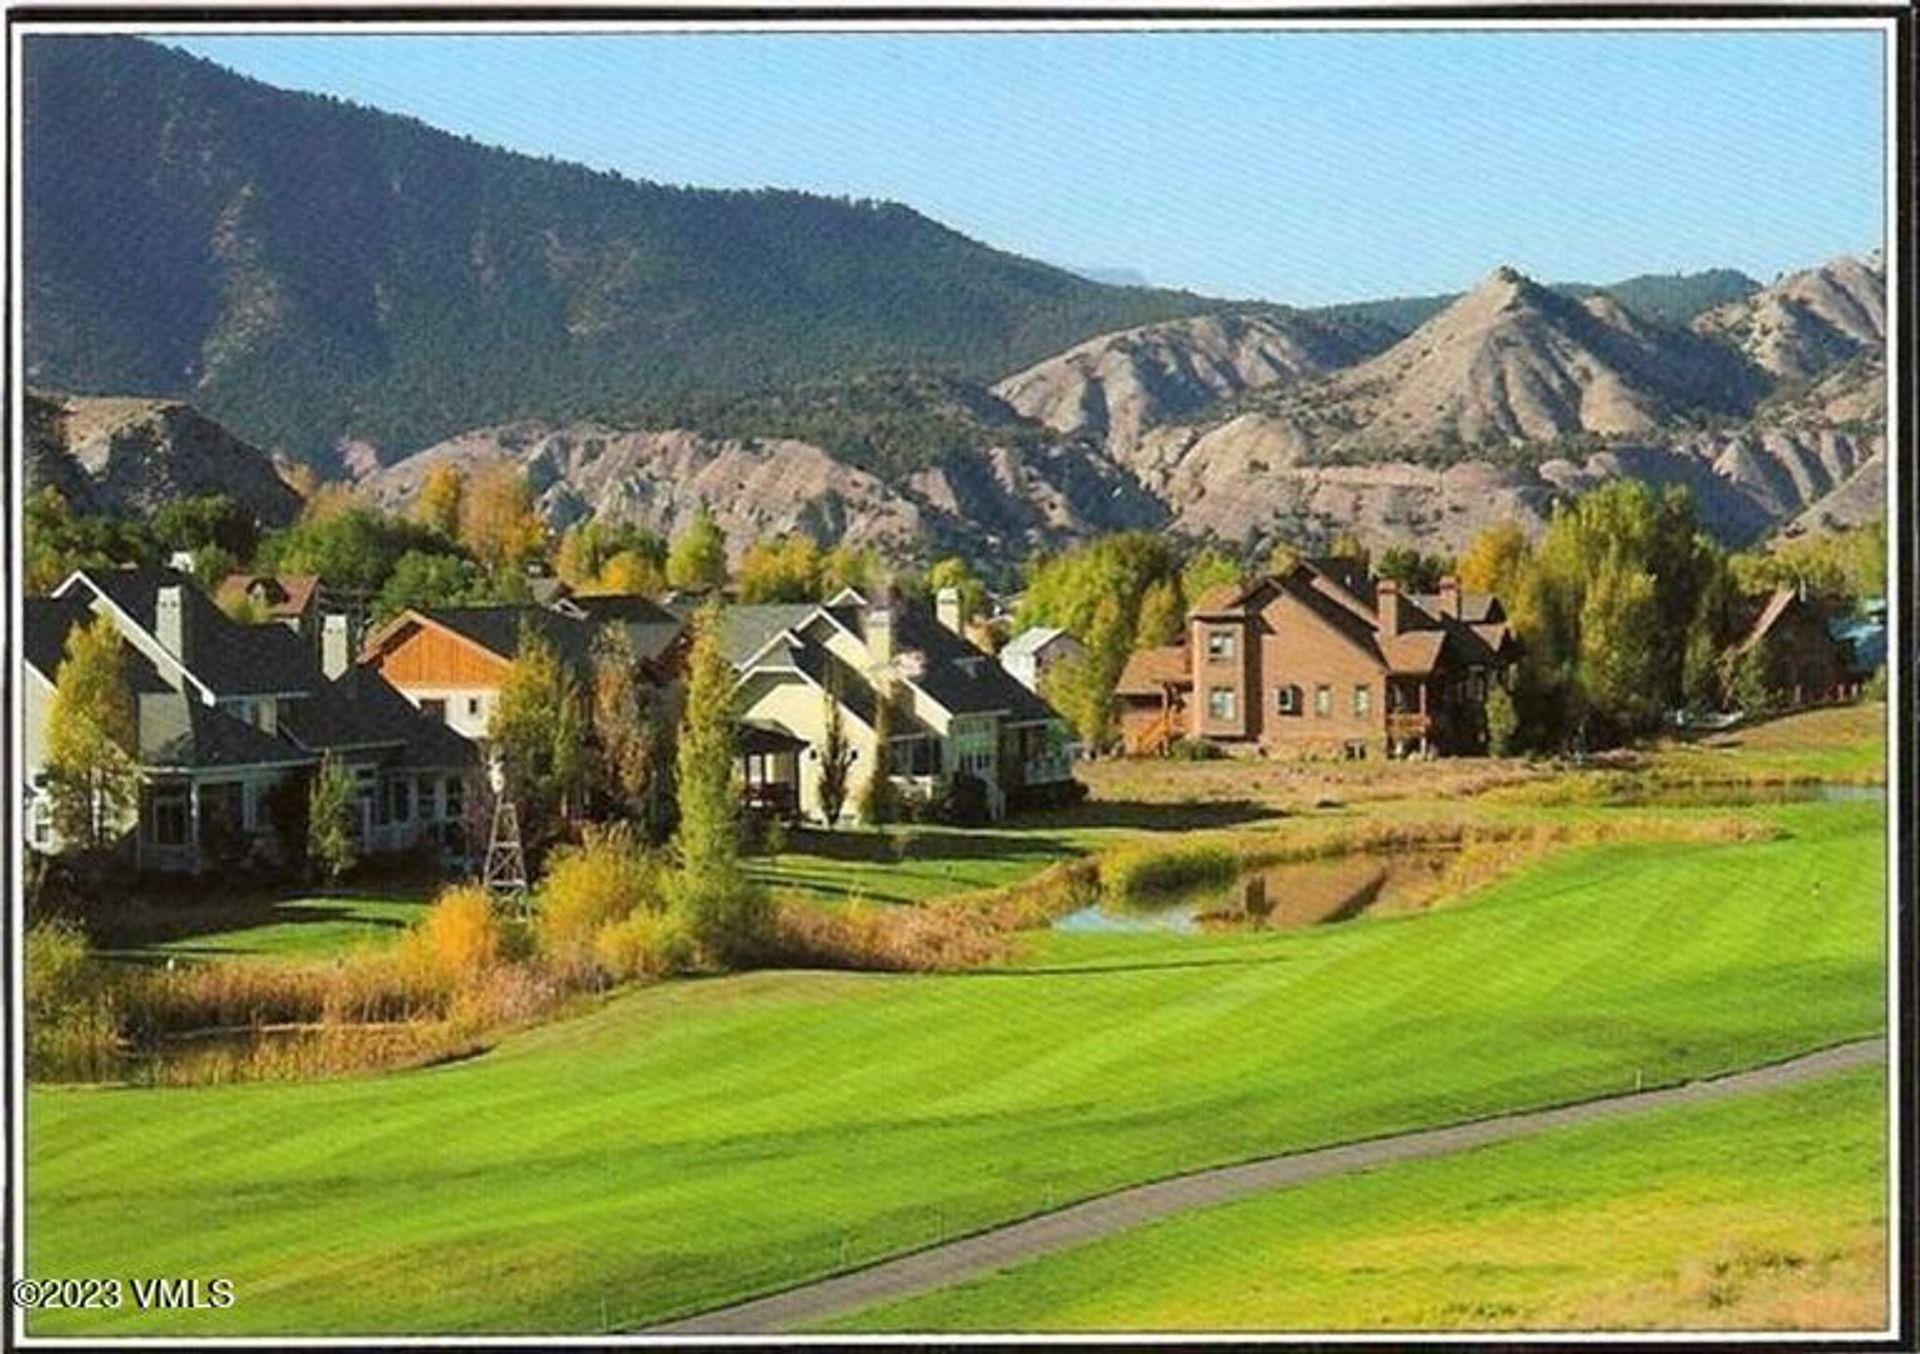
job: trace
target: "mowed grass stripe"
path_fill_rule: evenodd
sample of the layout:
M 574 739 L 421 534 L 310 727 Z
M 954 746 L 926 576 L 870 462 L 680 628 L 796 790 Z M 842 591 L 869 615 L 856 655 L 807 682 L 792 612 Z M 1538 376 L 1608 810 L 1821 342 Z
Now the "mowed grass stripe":
M 348 1081 L 129 1092 L 33 1092 L 29 1109 L 29 1261 L 32 1274 L 193 1273 L 234 1278 L 241 1300 L 226 1313 L 49 1316 L 34 1331 L 272 1332 L 582 1331 L 650 1324 L 1146 1179 L 1247 1158 L 1701 1075 L 1880 1030 L 1884 1014 L 1882 808 L 1873 804 L 1768 809 L 1794 835 L 1782 841 L 1651 848 L 1623 843 L 1566 853 L 1444 912 L 1283 935 L 1039 937 L 1023 969 L 933 977 L 776 973 L 677 984 L 624 994 L 593 1013 L 530 1032 L 470 1064 Z
M 1320 1181 L 1171 1217 L 932 1292 L 837 1316 L 807 1329 L 840 1332 L 1110 1331 L 1527 1329 L 1878 1328 L 1886 1321 L 1886 1090 L 1884 1069 L 1839 1073 L 1727 1102 L 1661 1108 L 1633 1118 L 1550 1130 L 1537 1137 Z

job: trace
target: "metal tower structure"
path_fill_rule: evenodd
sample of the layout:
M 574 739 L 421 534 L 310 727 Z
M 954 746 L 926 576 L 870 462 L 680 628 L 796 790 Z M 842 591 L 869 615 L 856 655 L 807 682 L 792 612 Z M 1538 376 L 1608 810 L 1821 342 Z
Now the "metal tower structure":
M 516 806 L 506 789 L 503 769 L 497 759 L 489 766 L 489 778 L 494 794 L 494 811 L 483 871 L 483 884 L 497 907 L 517 915 L 524 914 L 528 907 L 529 887 Z

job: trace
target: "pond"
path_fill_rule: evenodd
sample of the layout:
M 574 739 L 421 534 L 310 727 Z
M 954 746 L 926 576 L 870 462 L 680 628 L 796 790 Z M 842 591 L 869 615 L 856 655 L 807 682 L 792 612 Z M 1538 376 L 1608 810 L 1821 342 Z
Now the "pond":
M 1361 915 L 1418 910 L 1437 894 L 1455 853 L 1445 849 L 1421 849 L 1392 853 L 1355 853 L 1331 858 L 1273 866 L 1245 872 L 1224 889 L 1216 886 L 1173 892 L 1129 903 L 1107 898 L 1059 918 L 1054 929 L 1066 931 L 1150 931 L 1191 932 L 1215 929 L 1294 929 L 1346 920 Z

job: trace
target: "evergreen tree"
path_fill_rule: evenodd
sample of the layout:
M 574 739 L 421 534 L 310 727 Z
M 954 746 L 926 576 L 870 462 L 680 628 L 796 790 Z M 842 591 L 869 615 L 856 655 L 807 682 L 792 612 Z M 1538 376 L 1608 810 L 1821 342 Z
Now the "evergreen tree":
M 686 702 L 681 718 L 676 755 L 676 776 L 680 818 L 675 840 L 680 868 L 674 886 L 675 905 L 708 961 L 731 967 L 754 957 L 771 918 L 771 901 L 743 872 L 738 857 L 737 719 L 734 670 L 718 646 L 718 608 L 708 607 L 696 619 L 688 669 Z
M 53 827 L 65 846 L 95 849 L 109 844 L 138 799 L 137 743 L 137 707 L 128 676 L 125 648 L 111 618 L 102 616 L 69 632 L 64 659 L 56 672 L 54 692 L 48 708 L 46 775 Z
M 306 852 L 310 867 L 317 868 L 330 885 L 355 864 L 357 859 L 354 824 L 356 786 L 350 769 L 333 754 L 327 753 L 309 788 Z
M 837 679 L 830 676 L 823 697 L 824 736 L 819 750 L 820 764 L 817 787 L 823 815 L 829 828 L 837 824 L 849 790 L 848 774 L 854 756 L 847 735 Z
M 891 777 L 890 744 L 893 735 L 895 695 L 883 684 L 876 689 L 877 698 L 874 727 L 875 749 L 873 762 L 862 784 L 857 807 L 860 818 L 867 826 L 878 827 L 893 821 L 897 814 L 897 799 Z

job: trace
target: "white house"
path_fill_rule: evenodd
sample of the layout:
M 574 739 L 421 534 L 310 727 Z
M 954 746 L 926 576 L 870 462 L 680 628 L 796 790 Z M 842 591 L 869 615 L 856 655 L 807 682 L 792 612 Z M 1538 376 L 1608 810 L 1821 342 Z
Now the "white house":
M 1063 793 L 1072 785 L 1063 719 L 1039 697 L 1010 679 L 997 663 L 957 632 L 958 608 L 942 608 L 944 624 L 923 608 L 883 596 L 870 600 L 850 588 L 825 603 L 734 605 L 721 612 L 720 648 L 738 671 L 749 796 L 812 821 L 824 821 L 819 781 L 831 700 L 854 756 L 847 782 L 855 788 L 868 777 L 878 755 L 876 727 L 883 693 L 891 693 L 894 714 L 884 762 L 896 782 L 930 791 L 940 779 L 964 772 L 982 781 L 992 816 Z
M 1031 627 L 1009 640 L 999 654 L 999 662 L 1013 678 L 1030 691 L 1037 692 L 1045 673 L 1063 659 L 1076 655 L 1084 655 L 1084 646 L 1068 632 L 1054 627 Z

